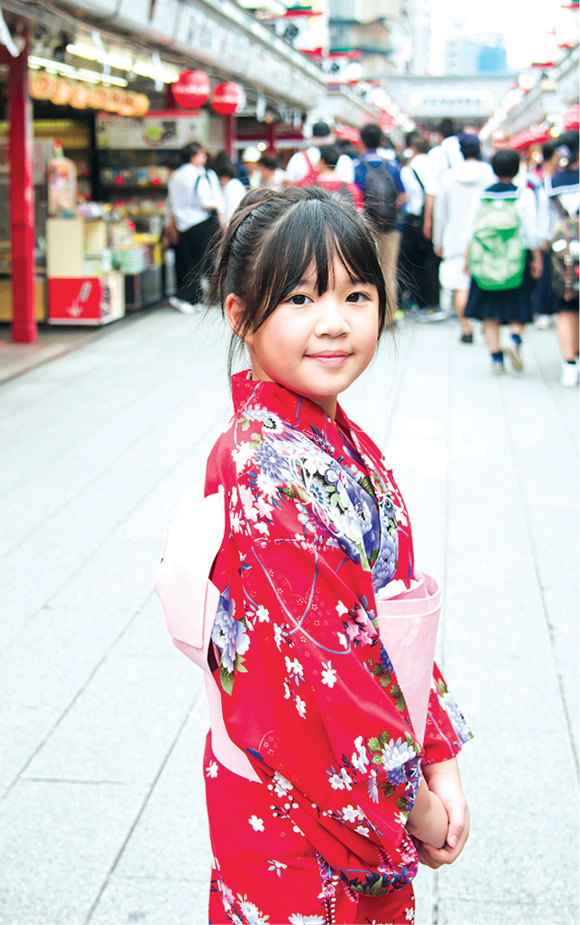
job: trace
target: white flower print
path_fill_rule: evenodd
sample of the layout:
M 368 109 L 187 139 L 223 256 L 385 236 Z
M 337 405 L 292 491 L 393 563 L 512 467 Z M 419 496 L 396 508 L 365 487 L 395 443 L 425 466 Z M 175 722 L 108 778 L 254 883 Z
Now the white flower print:
M 269 863 L 268 871 L 272 871 L 276 872 L 277 876 L 281 878 L 281 871 L 287 869 L 287 865 L 281 862 L 274 860 L 268 860 L 268 865 Z
M 245 468 L 249 461 L 253 458 L 256 448 L 255 444 L 249 442 L 243 442 L 232 451 L 232 456 L 234 460 L 238 474 Z
M 269 536 L 270 531 L 268 525 L 264 522 L 261 521 L 256 523 L 255 530 L 265 536 Z
M 259 493 L 268 497 L 272 497 L 277 493 L 278 487 L 274 480 L 262 470 L 260 470 L 257 475 L 256 484 Z
M 403 826 L 407 824 L 408 815 L 401 811 L 395 816 L 395 820 L 397 820 Z
M 291 697 L 291 691 L 288 683 L 285 679 L 283 683 L 284 687 L 284 699 L 290 699 Z
M 304 718 L 306 713 L 306 706 L 305 702 L 298 695 L 295 702 L 296 708 L 301 718 Z
M 370 829 L 362 825 L 360 825 L 354 830 L 358 833 L 368 838 L 370 834 Z
M 267 503 L 265 499 L 260 495 L 257 500 L 257 508 L 260 516 L 268 518 L 271 516 L 273 510 L 273 506 Z
M 267 923 L 255 904 L 247 901 L 240 902 L 240 909 L 245 918 L 247 919 L 248 925 L 267 925 Z
M 343 807 L 342 812 L 343 817 L 345 821 L 354 823 L 355 822 L 364 819 L 364 815 L 359 807 L 355 806 L 350 805 Z
M 243 507 L 246 518 L 250 521 L 256 521 L 258 518 L 258 511 L 254 501 L 254 497 L 250 489 L 249 489 L 244 485 L 240 485 L 239 490 L 240 500 Z
M 257 831 L 264 832 L 264 824 L 262 819 L 258 817 L 254 814 L 249 818 L 248 822 L 257 833 Z
M 343 789 L 352 790 L 352 781 L 343 767 L 340 772 L 333 774 L 330 778 L 330 784 L 333 789 Z
M 409 908 L 405 910 L 407 922 L 408 921 L 412 923 L 415 921 L 415 912 L 413 908 Z
M 318 915 L 307 915 L 307 916 L 297 913 L 290 915 L 288 920 L 291 925 L 325 925 L 327 919 Z
M 270 622 L 269 613 L 268 609 L 262 605 L 259 605 L 256 610 L 256 615 L 259 622 Z
M 273 780 L 274 790 L 279 797 L 285 797 L 288 792 L 293 789 L 293 785 L 277 771 L 275 770 Z
M 277 647 L 279 651 L 281 650 L 282 634 L 283 632 L 282 627 L 274 623 L 273 625 L 274 633 L 274 640 Z
M 322 683 L 332 688 L 334 686 L 337 680 L 337 674 L 336 669 L 332 668 L 331 662 L 329 659 L 328 663 L 322 663 L 323 672 L 322 673 Z
M 242 519 L 240 514 L 236 512 L 232 512 L 230 516 L 230 525 L 232 530 L 237 533 L 241 532 L 242 526 Z
M 383 749 L 383 765 L 386 771 L 394 771 L 400 768 L 407 762 L 416 757 L 414 749 L 405 742 L 404 744 L 399 738 L 396 743 L 392 737 Z
M 352 766 L 361 773 L 366 773 L 367 767 L 369 761 L 366 748 L 363 743 L 363 739 L 360 735 L 355 741 L 354 745 L 357 751 L 353 752 L 351 759 Z
M 222 900 L 224 907 L 227 911 L 232 907 L 234 900 L 234 894 L 232 890 L 225 884 L 223 880 L 219 879 L 218 882 L 218 887 L 222 895 Z
M 216 778 L 218 773 L 218 766 L 216 762 L 212 760 L 206 769 L 206 776 L 209 778 Z
M 337 634 L 339 641 L 339 643 L 346 649 L 350 648 L 349 647 L 349 642 L 345 634 L 341 632 L 338 632 Z
M 339 616 L 339 617 L 344 615 L 348 613 L 348 609 L 341 600 L 340 600 L 336 606 L 336 610 Z
M 286 669 L 288 673 L 292 676 L 304 678 L 303 667 L 299 660 L 295 657 L 292 661 L 288 656 L 285 656 Z
M 377 774 L 375 769 L 371 769 L 369 774 L 368 785 L 368 792 L 370 797 L 373 802 L 378 803 L 379 801 L 378 789 L 377 780 Z

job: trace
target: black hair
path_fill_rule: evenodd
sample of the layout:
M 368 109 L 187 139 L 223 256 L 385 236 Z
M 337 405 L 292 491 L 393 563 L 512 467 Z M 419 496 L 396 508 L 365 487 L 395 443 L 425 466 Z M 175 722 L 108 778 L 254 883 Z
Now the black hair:
M 321 145 L 319 149 L 320 151 L 320 158 L 323 164 L 330 167 L 335 167 L 340 156 L 341 152 L 337 145 Z
M 322 296 L 332 285 L 332 260 L 339 258 L 352 280 L 376 286 L 379 298 L 379 332 L 392 321 L 392 308 L 388 299 L 376 241 L 370 225 L 353 207 L 343 204 L 326 191 L 319 188 L 291 188 L 279 193 L 269 189 L 252 190 L 246 195 L 232 217 L 223 239 L 219 242 L 210 301 L 214 301 L 218 294 L 224 314 L 227 295 L 236 294 L 243 307 L 239 326 L 230 343 L 229 360 L 230 373 L 236 351 L 247 334 L 256 332 L 267 319 L 298 285 L 312 265 L 315 269 L 317 293 Z
M 219 179 L 226 176 L 232 179 L 239 179 L 239 175 L 237 169 L 231 161 L 227 162 L 223 161 L 213 168 Z
M 192 142 L 183 148 L 180 153 L 182 160 L 182 164 L 189 163 L 192 157 L 196 156 L 202 148 L 202 145 L 196 142 Z
M 450 118 L 443 118 L 438 127 L 438 132 L 445 138 L 450 137 L 457 134 L 455 126 L 453 120 Z
M 262 154 L 258 163 L 265 167 L 266 169 L 271 170 L 276 170 L 279 166 L 278 160 L 275 156 L 268 154 Z
M 516 176 L 520 168 L 520 156 L 515 150 L 508 148 L 503 148 L 496 152 L 491 159 L 491 165 L 494 172 L 497 177 L 512 178 Z
M 355 144 L 351 141 L 347 139 L 343 139 L 336 142 L 342 154 L 345 154 L 353 160 L 359 157 L 360 152 Z
M 551 160 L 556 152 L 556 145 L 554 141 L 550 141 L 545 143 L 542 147 L 542 160 L 545 161 Z
M 375 149 L 379 147 L 383 138 L 383 132 L 378 124 L 370 123 L 372 124 L 365 125 L 360 131 L 361 139 L 366 149 Z

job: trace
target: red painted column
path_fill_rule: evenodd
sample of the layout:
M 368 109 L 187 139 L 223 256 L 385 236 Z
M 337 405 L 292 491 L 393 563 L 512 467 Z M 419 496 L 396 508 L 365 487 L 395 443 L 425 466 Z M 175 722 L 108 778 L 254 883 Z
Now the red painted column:
M 277 153 L 276 148 L 276 127 L 274 122 L 270 122 L 272 123 L 267 124 L 267 136 L 268 152 L 274 155 Z
M 9 138 L 10 196 L 12 271 L 12 294 L 13 310 L 12 339 L 16 342 L 32 343 L 37 340 L 37 329 L 35 320 L 34 263 L 34 202 L 32 120 L 32 109 L 28 87 L 28 39 L 26 45 L 18 57 L 9 59 Z
M 235 116 L 231 115 L 227 115 L 223 117 L 224 119 L 224 148 L 232 159 L 234 155 L 235 135 Z

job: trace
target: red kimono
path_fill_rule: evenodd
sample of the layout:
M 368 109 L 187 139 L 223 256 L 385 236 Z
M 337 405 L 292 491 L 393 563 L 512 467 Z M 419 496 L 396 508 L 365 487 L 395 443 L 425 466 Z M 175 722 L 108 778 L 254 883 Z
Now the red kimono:
M 414 920 L 413 878 L 417 870 L 417 853 L 405 825 L 419 785 L 421 764 L 451 759 L 471 735 L 435 667 L 424 746 L 415 740 L 409 715 L 390 660 L 374 628 L 375 592 L 396 577 L 408 583 L 414 572 L 410 522 L 399 491 L 375 444 L 338 409 L 335 422 L 317 405 L 272 382 L 253 381 L 244 372 L 233 377 L 234 417 L 210 454 L 207 467 L 206 495 L 223 485 L 229 500 L 226 533 L 211 576 L 221 596 L 212 635 L 225 724 L 230 739 L 247 755 L 260 782 L 236 775 L 215 760 L 209 734 L 204 762 L 213 865 L 209 910 L 210 925 L 258 925 L 348 923 L 408 923 Z

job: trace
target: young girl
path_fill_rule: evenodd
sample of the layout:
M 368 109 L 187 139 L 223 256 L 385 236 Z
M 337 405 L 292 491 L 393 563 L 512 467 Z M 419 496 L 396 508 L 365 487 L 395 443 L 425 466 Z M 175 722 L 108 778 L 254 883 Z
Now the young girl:
M 481 195 L 482 200 L 491 200 L 501 204 L 501 200 L 510 199 L 515 200 L 515 207 L 521 222 L 521 236 L 525 254 L 524 276 L 521 285 L 515 289 L 487 291 L 482 289 L 472 277 L 465 317 L 483 321 L 486 340 L 491 356 L 491 367 L 494 374 L 504 373 L 504 355 L 508 356 L 513 367 L 517 372 L 523 369 L 521 349 L 524 326 L 533 320 L 531 303 L 532 293 L 532 279 L 538 279 L 542 272 L 542 257 L 537 229 L 536 198 L 532 189 L 528 187 L 519 190 L 512 181 L 520 170 L 520 158 L 516 151 L 506 148 L 498 151 L 491 160 L 491 165 L 498 181 L 485 189 Z M 500 345 L 500 326 L 508 324 L 510 329 L 510 345 L 502 349 Z
M 291 189 L 282 193 L 264 190 L 249 194 L 234 215 L 221 248 L 215 283 L 236 340 L 247 346 L 252 368 L 233 376 L 234 416 L 209 455 L 205 495 L 225 489 L 227 514 L 225 537 L 214 564 L 211 579 L 219 594 L 211 654 L 226 733 L 246 768 L 238 773 L 216 758 L 217 730 L 208 735 L 204 764 L 213 864 L 209 908 L 209 923 L 293 923 L 410 923 L 414 917 L 413 881 L 419 857 L 433 868 L 456 859 L 468 835 L 468 813 L 454 757 L 470 735 L 436 667 L 423 748 L 416 739 L 391 661 L 374 628 L 375 594 L 396 577 L 408 586 L 414 573 L 411 527 L 401 495 L 376 446 L 343 412 L 336 399 L 370 364 L 389 311 L 376 245 L 362 217 L 320 189 Z

